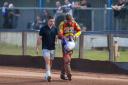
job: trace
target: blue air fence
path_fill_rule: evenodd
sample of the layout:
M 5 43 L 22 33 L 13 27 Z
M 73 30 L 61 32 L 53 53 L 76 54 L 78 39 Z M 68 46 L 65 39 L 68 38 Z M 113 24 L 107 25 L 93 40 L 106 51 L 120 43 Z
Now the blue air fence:
M 128 22 L 127 17 L 128 17 L 126 14 L 125 18 L 121 19 L 122 21 L 115 19 L 113 12 L 114 11 L 110 8 L 89 8 L 87 9 L 74 9 L 73 12 L 75 20 L 79 23 L 82 29 L 82 37 L 77 42 L 76 47 L 74 51 L 74 57 L 77 58 L 80 56 L 82 56 L 82 58 L 96 60 L 112 60 L 109 57 L 110 57 L 109 52 L 113 50 L 112 45 L 113 43 L 109 43 L 108 42 L 108 36 L 110 33 L 112 37 L 113 38 L 109 40 L 115 40 L 119 42 L 119 46 L 121 47 L 120 52 L 121 52 L 120 56 L 122 56 L 117 60 L 120 61 L 124 61 L 128 60 L 128 59 L 124 59 L 126 58 L 128 43 L 125 41 L 128 41 L 127 38 L 127 31 L 128 27 L 126 23 Z M 33 22 L 34 22 L 37 15 L 43 16 L 41 15 L 45 14 L 42 12 L 46 9 L 42 8 L 17 8 L 20 10 L 20 14 L 18 18 L 18 24 L 16 28 L 3 28 L 2 24 L 3 22 L 3 18 L 1 14 L 0 19 L 0 43 L 2 47 L 0 49 L 0 54 L 20 55 L 31 55 L 35 56 L 36 55 L 34 46 L 35 48 L 36 41 L 38 34 L 37 29 L 33 28 Z M 58 40 L 57 44 L 56 55 L 57 57 L 61 57 L 62 55 L 60 48 L 61 49 L 60 41 Z M 55 8 L 47 8 L 48 12 L 53 15 L 55 15 Z M 111 19 L 112 23 L 109 23 L 109 11 L 111 11 L 112 17 Z M 112 50 L 109 51 L 108 52 L 108 47 Z M 86 32 L 83 31 L 87 30 L 86 31 Z M 117 22 L 115 21 L 118 20 Z M 109 44 L 110 44 L 110 47 L 109 46 Z

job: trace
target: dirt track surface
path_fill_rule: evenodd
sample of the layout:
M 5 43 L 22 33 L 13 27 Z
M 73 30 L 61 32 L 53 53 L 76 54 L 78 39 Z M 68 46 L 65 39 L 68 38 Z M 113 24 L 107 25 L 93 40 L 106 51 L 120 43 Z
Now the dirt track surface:
M 43 76 L 44 72 L 44 68 L 43 70 L 38 68 L 28 68 L 18 67 L 14 67 L 0 66 L 0 85 L 128 85 L 128 75 L 109 74 L 96 73 L 84 72 L 79 72 L 73 71 L 73 79 L 72 81 L 68 81 L 62 80 L 59 78 L 59 73 L 61 73 L 57 70 L 53 70 L 52 75 L 52 82 L 48 82 L 45 80 L 44 80 Z

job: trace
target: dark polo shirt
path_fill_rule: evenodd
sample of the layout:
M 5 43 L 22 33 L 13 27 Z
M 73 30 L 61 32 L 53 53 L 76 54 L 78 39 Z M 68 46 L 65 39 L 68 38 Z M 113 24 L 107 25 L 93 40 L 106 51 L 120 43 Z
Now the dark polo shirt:
M 40 29 L 39 35 L 42 36 L 42 49 L 54 50 L 55 48 L 55 40 L 56 36 L 58 33 L 58 31 L 56 27 L 52 27 L 51 30 L 48 26 L 48 25 L 45 26 Z

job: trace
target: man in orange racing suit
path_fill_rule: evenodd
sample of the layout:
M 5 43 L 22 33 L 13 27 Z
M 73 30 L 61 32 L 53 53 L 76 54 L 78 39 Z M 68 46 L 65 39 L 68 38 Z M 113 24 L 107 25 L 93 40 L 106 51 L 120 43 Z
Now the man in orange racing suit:
M 72 48 L 67 50 L 65 47 L 66 43 L 70 42 L 71 40 L 71 44 L 67 46 L 72 46 L 72 42 L 76 43 L 73 41 L 75 40 L 80 36 L 81 32 L 80 26 L 76 23 L 78 22 L 75 22 L 72 16 L 68 14 L 67 14 L 65 18 L 65 21 L 62 21 L 59 26 L 59 38 L 61 39 L 62 43 L 63 58 L 63 66 L 61 70 L 61 73 L 60 78 L 64 80 L 72 80 L 71 76 L 72 78 L 71 71 L 70 63 L 71 61 L 71 57 L 73 53 L 73 47 L 68 47 L 70 48 Z

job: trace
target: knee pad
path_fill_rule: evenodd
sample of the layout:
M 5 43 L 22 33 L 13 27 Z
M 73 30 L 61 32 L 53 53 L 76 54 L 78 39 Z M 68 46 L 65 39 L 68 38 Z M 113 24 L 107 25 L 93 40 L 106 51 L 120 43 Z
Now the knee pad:
M 70 62 L 65 62 L 65 68 L 66 74 L 71 74 L 71 71 Z

